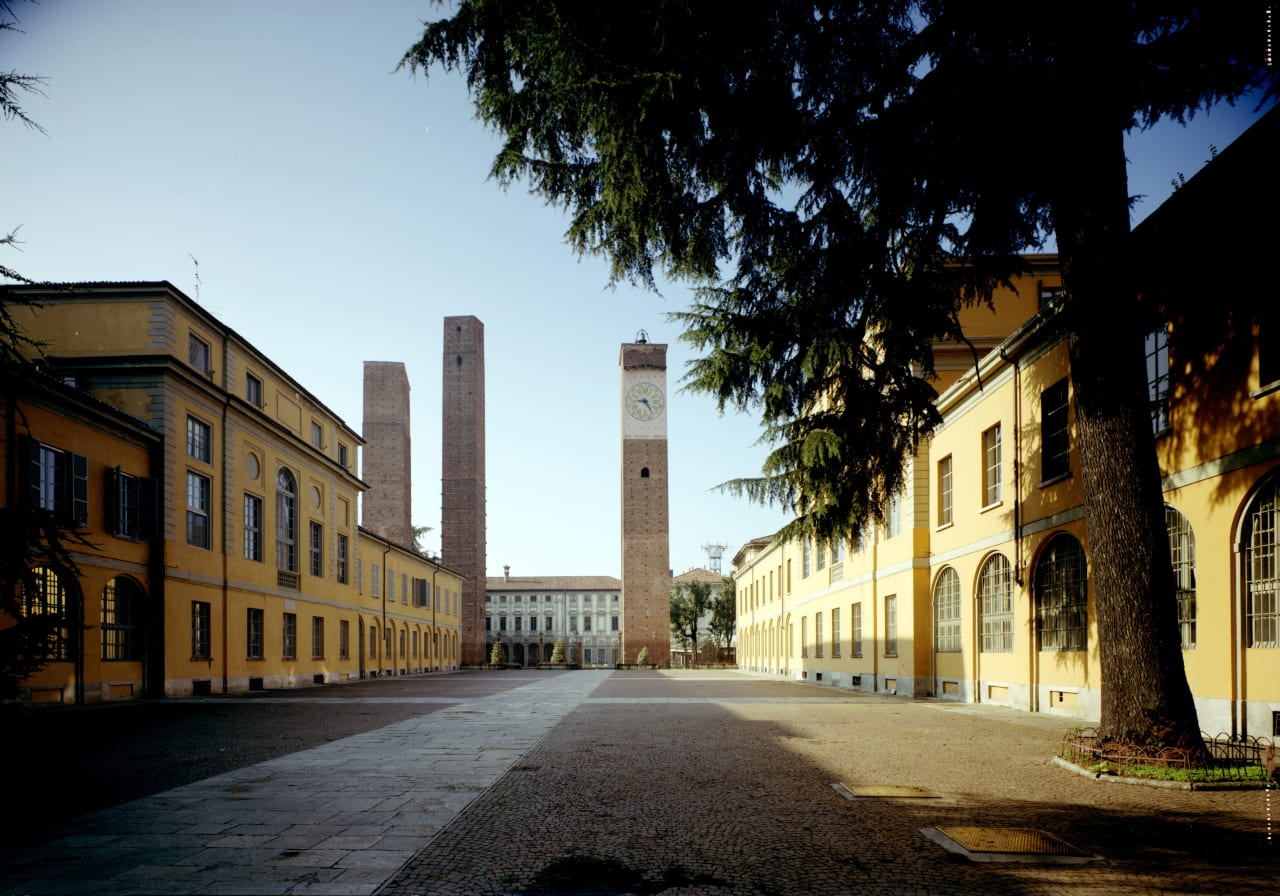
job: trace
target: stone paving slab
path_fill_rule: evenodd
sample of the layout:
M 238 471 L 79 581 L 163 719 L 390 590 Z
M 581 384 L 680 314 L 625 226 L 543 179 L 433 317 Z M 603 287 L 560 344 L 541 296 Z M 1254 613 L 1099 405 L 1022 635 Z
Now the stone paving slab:
M 0 894 L 249 893 L 372 893 L 400 868 L 442 827 L 513 765 L 569 711 L 607 678 L 609 672 L 586 672 L 549 678 L 459 705 L 454 713 L 434 712 L 204 780 L 76 819 L 35 846 L 0 845 Z

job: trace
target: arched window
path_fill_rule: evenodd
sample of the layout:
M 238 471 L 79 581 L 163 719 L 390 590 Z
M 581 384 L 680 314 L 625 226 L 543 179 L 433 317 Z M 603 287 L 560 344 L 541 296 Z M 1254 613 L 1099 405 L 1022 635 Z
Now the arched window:
M 41 618 L 49 624 L 45 657 L 51 661 L 65 661 L 70 659 L 69 633 L 66 625 L 67 609 L 67 595 L 65 587 L 56 573 L 49 568 L 41 566 L 32 569 L 33 589 L 23 588 L 23 613 L 29 617 Z
M 297 520 L 296 513 L 297 491 L 293 474 L 286 468 L 281 468 L 278 473 L 276 483 L 276 510 L 277 564 L 279 569 L 291 572 L 297 572 Z
M 1166 505 L 1165 516 L 1169 539 L 1177 603 L 1181 645 L 1182 649 L 1193 649 L 1196 644 L 1196 610 L 1195 547 L 1193 531 L 1186 517 L 1174 507 Z
M 1040 651 L 1081 651 L 1087 649 L 1087 572 L 1085 555 L 1080 542 L 1069 534 L 1060 534 L 1051 538 L 1038 559 L 1034 579 L 1039 647 Z
M 961 590 L 959 576 L 953 567 L 945 567 L 940 573 L 934 586 L 935 628 L 935 650 L 940 653 L 957 653 L 961 651 Z
M 136 661 L 142 659 L 143 647 L 143 597 L 140 587 L 131 579 L 124 577 L 116 577 L 107 582 L 102 594 L 101 615 L 102 659 L 106 661 Z
M 1005 556 L 998 553 L 991 556 L 982 567 L 978 584 L 978 598 L 982 637 L 982 652 L 1013 652 L 1013 618 L 1011 565 Z
M 1246 610 L 1249 639 L 1248 646 L 1258 648 L 1280 648 L 1280 477 L 1276 477 L 1254 500 L 1247 517 Z

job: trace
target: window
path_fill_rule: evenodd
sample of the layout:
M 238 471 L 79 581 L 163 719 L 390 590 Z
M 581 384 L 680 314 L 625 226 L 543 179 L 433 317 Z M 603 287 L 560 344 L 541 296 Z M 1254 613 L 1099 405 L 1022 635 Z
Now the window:
M 948 455 L 937 464 L 938 490 L 938 526 L 947 526 L 953 523 L 953 491 L 952 456 Z
M 348 468 L 348 446 L 340 442 L 339 442 L 337 447 L 339 464 L 344 468 Z
M 1148 394 L 1153 432 L 1158 434 L 1170 428 L 1169 413 L 1170 378 L 1170 361 L 1167 326 L 1163 326 L 1147 334 L 1145 338 L 1145 347 Z
M 189 545 L 207 549 L 211 547 L 210 509 L 211 505 L 211 480 L 207 477 L 188 471 L 187 476 L 187 495 L 186 540 Z
M 387 626 L 384 632 L 384 658 L 389 661 L 394 661 L 394 654 L 392 640 L 392 636 L 393 630 L 391 626 Z
M 611 620 L 610 631 L 619 631 L 619 617 L 615 615 L 611 616 Z
M 189 333 L 189 353 L 188 357 L 190 366 L 200 372 L 207 375 L 211 373 L 209 344 L 193 333 Z
M 1280 314 L 1269 305 L 1261 311 L 1257 326 L 1258 365 L 1259 375 L 1259 389 L 1266 389 L 1280 381 Z
M 1189 522 L 1183 514 L 1171 506 L 1166 505 L 1165 512 L 1166 524 L 1169 538 L 1177 605 L 1181 647 L 1185 650 L 1194 648 L 1196 644 L 1196 596 L 1194 536 Z
M 537 626 L 538 620 L 536 616 L 531 616 L 529 619 L 529 630 L 532 632 L 537 630 Z
M 323 447 L 323 426 L 316 421 L 312 421 L 310 427 L 310 439 L 312 446 L 319 449 Z
M 886 513 L 886 538 L 891 538 L 900 535 L 902 530 L 902 497 L 900 493 L 896 492 L 889 497 Z
M 840 657 L 840 608 L 836 607 L 831 610 L 831 655 L 836 658 Z
M 896 656 L 898 647 L 897 640 L 897 600 L 896 595 L 885 596 L 885 656 Z
M 802 578 L 806 578 L 810 576 L 812 571 L 812 546 L 810 540 L 806 539 L 802 543 Z
M 1247 558 L 1245 567 L 1246 585 L 1246 625 L 1250 648 L 1280 648 L 1280 477 L 1277 477 L 1256 497 L 1248 514 Z
M 348 620 L 339 620 L 339 659 L 349 659 L 349 633 L 350 629 Z
M 823 658 L 824 654 L 824 638 L 823 613 L 819 612 L 815 614 L 815 658 Z
M 409 603 L 409 578 L 407 573 L 401 573 L 401 602 L 405 604 Z
M 362 559 L 358 554 L 355 558 L 353 584 L 357 590 L 362 590 Z
M 499 617 L 499 631 L 503 632 L 507 631 L 507 626 L 508 616 L 503 615 Z
M 247 659 L 260 659 L 264 657 L 263 647 L 264 625 L 264 610 L 250 607 L 247 611 Z
M 519 616 L 514 616 L 514 631 L 521 631 L 522 629 L 523 617 Z
M 371 572 L 372 597 L 379 597 L 381 594 L 381 578 L 380 565 L 373 562 Z
M 1061 287 L 1041 287 L 1039 297 L 1039 308 L 1043 308 L 1061 295 L 1063 291 Z
M 135 661 L 141 659 L 143 646 L 142 605 L 143 596 L 138 585 L 128 578 L 117 577 L 110 580 L 103 589 L 101 610 L 102 656 L 103 661 Z
M 551 631 L 553 628 L 553 616 L 546 616 L 544 622 L 545 622 L 544 629 L 546 631 Z
M 278 472 L 276 486 L 276 501 L 277 505 L 276 520 L 277 564 L 279 570 L 297 572 L 297 557 L 296 484 L 293 476 L 287 468 L 281 468 Z
M 399 632 L 399 655 L 401 659 L 407 658 L 406 645 L 406 631 L 402 628 Z
M 313 617 L 312 624 L 312 659 L 323 659 L 325 652 L 325 648 L 324 625 L 325 621 L 323 617 Z
M 264 406 L 263 389 L 263 381 L 251 373 L 246 373 L 245 388 L 245 395 L 247 402 L 260 409 Z
M 1070 444 L 1068 402 L 1068 381 L 1064 378 L 1041 393 L 1042 481 L 1046 482 L 1070 474 Z
M 1039 647 L 1041 651 L 1081 651 L 1087 648 L 1087 573 L 1085 556 L 1079 541 L 1070 535 L 1061 534 L 1051 538 L 1037 563 L 1034 579 Z
M 577 632 L 578 628 L 578 617 L 574 615 L 569 618 L 570 628 L 570 632 Z
M 249 560 L 262 562 L 262 524 L 263 502 L 261 498 L 250 494 L 244 494 L 244 557 Z
M 50 447 L 30 437 L 26 440 L 27 448 L 28 502 L 31 508 L 44 510 L 81 526 L 88 525 L 88 462 L 86 457 Z
M 592 616 L 583 616 L 583 630 L 584 632 L 592 630 Z
M 315 521 L 309 521 L 309 559 L 310 575 L 317 577 L 323 576 L 322 550 L 323 538 L 323 525 Z
M 1011 567 L 1008 560 L 1000 553 L 991 556 L 983 566 L 979 578 L 978 595 L 982 640 L 981 652 L 1006 653 L 1013 651 L 1013 616 Z
M 485 621 L 485 627 L 486 631 L 492 631 L 492 620 L 490 616 L 486 616 Z
M 208 424 L 189 416 L 187 420 L 187 456 L 205 463 L 209 463 L 211 458 L 211 426 Z
M 132 476 L 117 469 L 108 471 L 107 500 L 110 517 L 109 523 L 113 536 L 141 541 L 152 540 L 158 535 L 158 486 L 156 478 Z
M 67 598 L 66 590 L 59 576 L 51 569 L 41 566 L 31 570 L 34 589 L 29 591 L 25 582 L 23 588 L 23 613 L 29 617 L 42 617 L 51 624 L 47 636 L 44 658 L 51 661 L 62 661 L 71 659 L 69 651 L 69 633 L 66 626 Z
M 347 535 L 343 534 L 338 534 L 337 539 L 337 581 L 345 585 L 348 581 L 348 561 L 349 539 Z
M 282 656 L 285 659 L 296 659 L 296 613 L 283 613 Z
M 940 572 L 934 588 L 935 648 L 938 653 L 957 653 L 961 651 L 961 589 L 959 575 L 953 567 L 944 567 Z
M 211 604 L 207 602 L 193 601 L 191 605 L 191 659 L 209 659 L 211 655 Z
M 826 568 L 826 546 L 821 543 L 816 543 L 815 548 L 816 560 L 815 565 L 817 572 Z
M 983 433 L 982 439 L 983 461 L 983 500 L 984 506 L 991 506 L 1000 502 L 1002 498 L 1001 426 L 997 424 Z
M 370 627 L 369 632 L 369 654 L 371 658 L 376 658 L 378 654 L 377 646 L 377 629 L 373 627 Z
M 860 601 L 851 605 L 851 655 L 859 658 L 862 654 L 862 605 Z
M 801 658 L 808 658 L 808 616 L 801 618 Z

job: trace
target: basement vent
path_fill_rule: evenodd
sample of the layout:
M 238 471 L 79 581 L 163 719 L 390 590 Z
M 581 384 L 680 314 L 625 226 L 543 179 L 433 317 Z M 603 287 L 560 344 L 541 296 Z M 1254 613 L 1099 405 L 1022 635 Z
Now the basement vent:
M 192 684 L 194 696 L 211 696 L 212 692 L 210 680 L 193 680 Z
M 1272 718 L 1273 728 L 1272 735 L 1273 737 L 1280 736 L 1280 711 L 1272 711 Z
M 261 677 L 251 677 L 248 681 L 248 687 L 249 691 L 261 691 L 265 690 L 264 683 L 264 679 Z
M 801 678 L 807 680 L 808 676 L 808 674 L 807 670 L 802 670 L 801 673 Z
M 322 673 L 318 673 L 313 675 L 313 683 L 318 685 L 325 684 L 325 675 Z
M 822 681 L 823 676 L 823 672 L 816 672 L 815 675 L 815 681 Z
M 852 675 L 851 678 L 851 687 L 861 687 L 862 683 L 861 675 Z

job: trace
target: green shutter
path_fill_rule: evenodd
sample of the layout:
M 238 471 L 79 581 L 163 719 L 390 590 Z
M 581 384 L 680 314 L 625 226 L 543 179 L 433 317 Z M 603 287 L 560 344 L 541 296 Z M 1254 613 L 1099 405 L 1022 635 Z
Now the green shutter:
M 76 454 L 70 454 L 70 461 L 68 465 L 69 483 L 68 493 L 71 497 L 70 510 L 71 521 L 77 526 L 88 526 L 89 505 L 88 462 L 87 457 Z

